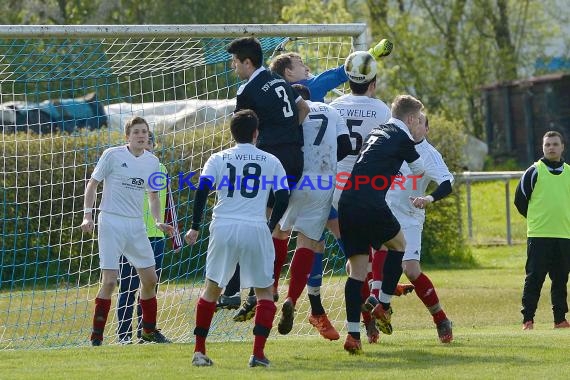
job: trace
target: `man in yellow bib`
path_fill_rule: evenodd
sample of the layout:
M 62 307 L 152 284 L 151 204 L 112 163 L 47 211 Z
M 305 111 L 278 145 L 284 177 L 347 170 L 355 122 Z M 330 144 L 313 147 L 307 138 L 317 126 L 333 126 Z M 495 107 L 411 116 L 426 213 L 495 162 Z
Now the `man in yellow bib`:
M 567 287 L 570 265 L 570 188 L 570 166 L 564 163 L 562 156 L 564 149 L 564 138 L 558 131 L 548 131 L 543 137 L 543 150 L 544 156 L 525 171 L 517 187 L 514 202 L 520 214 L 527 218 L 527 259 L 525 267 L 526 275 L 522 298 L 523 330 L 532 330 L 534 326 L 534 318 L 542 287 L 547 274 L 551 279 L 551 298 L 554 321 L 554 328 L 570 328 L 570 323 L 565 319 L 568 311 L 567 298 Z

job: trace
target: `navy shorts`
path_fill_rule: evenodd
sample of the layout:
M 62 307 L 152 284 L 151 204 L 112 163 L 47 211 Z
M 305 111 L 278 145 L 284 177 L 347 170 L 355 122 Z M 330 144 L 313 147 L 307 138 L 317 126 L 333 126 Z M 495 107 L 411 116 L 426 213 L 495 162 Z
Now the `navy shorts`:
M 344 245 L 344 251 L 347 258 L 358 254 L 369 255 L 369 246 L 378 249 L 386 242 L 394 238 L 400 230 L 400 225 L 388 206 L 371 209 L 370 208 L 354 207 L 351 202 L 347 203 L 339 201 L 339 223 L 341 238 Z

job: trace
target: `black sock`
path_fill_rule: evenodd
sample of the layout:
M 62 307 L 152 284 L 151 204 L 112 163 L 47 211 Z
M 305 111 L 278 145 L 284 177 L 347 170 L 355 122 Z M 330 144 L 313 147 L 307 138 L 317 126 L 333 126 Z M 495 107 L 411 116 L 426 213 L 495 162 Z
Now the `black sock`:
M 347 320 L 349 322 L 353 322 L 360 323 L 361 297 L 360 293 L 362 286 L 364 282 L 349 277 L 346 282 L 345 289 L 345 300 Z M 356 339 L 360 339 L 360 332 L 349 332 Z
M 385 294 L 394 295 L 396 287 L 403 271 L 402 266 L 402 261 L 404 252 L 399 251 L 389 250 L 384 264 L 383 273 L 382 292 Z M 384 307 L 387 305 L 383 305 Z
M 308 296 L 309 298 L 311 310 L 311 314 L 315 316 L 325 314 L 325 311 L 321 301 L 321 297 L 319 293 L 319 295 L 313 295 L 309 294 Z

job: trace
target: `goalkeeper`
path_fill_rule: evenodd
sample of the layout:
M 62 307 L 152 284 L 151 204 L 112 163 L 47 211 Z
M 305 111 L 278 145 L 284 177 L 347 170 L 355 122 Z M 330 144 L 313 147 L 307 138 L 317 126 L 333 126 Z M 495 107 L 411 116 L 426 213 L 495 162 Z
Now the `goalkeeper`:
M 297 53 L 289 52 L 275 56 L 269 66 L 270 70 L 278 74 L 291 84 L 300 84 L 308 87 L 311 94 L 310 101 L 324 102 L 325 95 L 330 91 L 347 82 L 349 78 L 346 75 L 343 64 L 338 67 L 327 70 L 315 76 L 312 75 L 308 66 L 303 62 L 302 57 Z M 375 46 L 368 51 L 376 60 L 390 55 L 393 45 L 390 41 L 383 39 Z

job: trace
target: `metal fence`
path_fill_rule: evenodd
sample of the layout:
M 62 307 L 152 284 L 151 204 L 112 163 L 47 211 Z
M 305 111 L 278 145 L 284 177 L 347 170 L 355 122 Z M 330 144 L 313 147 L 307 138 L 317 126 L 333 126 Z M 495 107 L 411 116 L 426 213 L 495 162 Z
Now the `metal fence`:
M 526 224 L 523 220 L 518 218 L 514 220 L 512 214 L 514 189 L 511 185 L 512 180 L 519 180 L 524 172 L 520 171 L 502 171 L 500 172 L 466 172 L 456 175 L 456 179 L 464 184 L 465 188 L 465 200 L 467 232 L 467 236 L 470 242 L 484 244 L 498 244 L 505 243 L 511 246 L 514 242 L 518 242 L 523 238 L 522 233 Z M 491 182 L 491 181 L 504 183 L 504 193 L 502 197 L 499 192 L 490 190 L 486 187 L 483 193 L 473 193 L 473 188 L 480 182 Z M 504 206 L 504 220 L 496 208 L 501 206 L 501 202 Z M 504 235 L 496 228 L 504 222 Z M 489 214 L 489 218 L 476 214 L 481 212 Z M 517 233 L 513 239 L 513 228 L 515 225 Z M 496 218 L 497 213 L 500 216 L 498 220 Z M 504 198 L 504 203 L 500 199 Z

